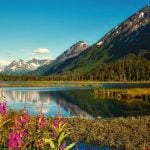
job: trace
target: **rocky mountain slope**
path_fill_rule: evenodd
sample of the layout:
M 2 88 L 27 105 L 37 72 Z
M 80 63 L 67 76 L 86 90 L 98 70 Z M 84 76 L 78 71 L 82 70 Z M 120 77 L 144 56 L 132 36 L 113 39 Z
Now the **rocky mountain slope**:
M 63 53 L 59 56 L 56 58 L 57 63 L 58 62 L 62 62 L 68 59 L 75 57 L 84 51 L 89 47 L 88 44 L 87 45 L 84 41 L 80 41 L 78 42 L 73 45 Z

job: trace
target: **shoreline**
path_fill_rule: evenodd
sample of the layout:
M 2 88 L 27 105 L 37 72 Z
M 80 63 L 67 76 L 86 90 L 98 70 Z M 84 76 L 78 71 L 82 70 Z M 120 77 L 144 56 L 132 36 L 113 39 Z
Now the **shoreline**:
M 103 84 L 145 84 L 147 85 L 148 83 L 150 88 L 150 81 L 126 81 L 128 82 L 122 81 L 124 82 L 116 81 L 110 81 L 106 82 L 96 81 L 0 81 L 0 86 L 3 87 L 59 87 L 57 86 L 62 87 L 99 87 Z

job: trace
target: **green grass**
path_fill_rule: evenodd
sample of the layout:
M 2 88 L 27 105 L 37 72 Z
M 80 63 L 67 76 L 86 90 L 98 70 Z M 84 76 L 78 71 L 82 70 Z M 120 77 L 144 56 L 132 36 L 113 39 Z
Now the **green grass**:
M 97 144 L 103 146 L 108 146 L 116 150 L 144 150 L 144 146 L 148 146 L 150 143 L 150 127 L 149 129 L 150 121 L 150 116 L 146 117 L 136 117 L 138 118 L 132 117 L 125 118 L 109 119 L 100 119 L 90 120 L 78 118 L 72 118 L 68 119 L 68 128 L 71 127 L 72 129 L 72 133 L 70 137 L 73 140 L 77 140 L 75 141 L 81 140 L 85 141 L 88 143 Z
M 127 89 L 94 89 L 93 95 L 94 94 L 96 96 L 101 96 L 112 97 L 116 97 L 116 99 L 119 95 L 123 98 L 129 99 L 134 98 L 144 98 L 146 96 L 150 96 L 150 88 L 129 88 L 131 89 L 125 88 Z
M 1 85 L 4 87 L 57 87 L 55 86 L 59 87 L 57 86 L 62 87 L 75 87 L 90 86 L 96 86 L 96 87 L 100 85 L 100 82 L 92 81 L 1 81 L 0 84 Z
M 0 86 L 7 87 L 51 87 L 60 86 L 67 87 L 71 87 L 78 86 L 76 87 L 88 86 L 99 87 L 101 84 L 106 83 L 125 83 L 123 82 L 118 82 L 114 81 L 108 82 L 92 81 L 0 81 Z M 150 81 L 144 81 L 146 82 L 142 81 L 141 82 L 139 81 L 132 81 L 130 82 L 125 82 L 127 83 L 144 84 L 142 83 L 149 84 L 150 82 Z

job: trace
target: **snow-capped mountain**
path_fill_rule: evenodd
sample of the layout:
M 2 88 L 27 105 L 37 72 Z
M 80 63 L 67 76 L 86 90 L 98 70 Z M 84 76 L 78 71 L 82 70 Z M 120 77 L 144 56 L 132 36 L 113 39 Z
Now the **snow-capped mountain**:
M 2 73 L 11 75 L 14 74 L 12 75 L 19 74 L 24 74 L 26 73 L 34 70 L 41 66 L 45 65 L 50 63 L 52 61 L 49 59 L 39 60 L 35 58 L 31 59 L 33 60 L 26 61 L 21 59 L 17 61 L 17 60 L 12 61 L 9 65 L 4 67 L 5 68 L 1 70 Z
M 86 50 L 89 46 L 88 44 L 83 41 L 80 41 L 78 42 L 73 45 L 63 53 L 59 56 L 58 56 L 56 60 L 57 62 L 61 62 L 66 60 L 70 58 L 72 58 L 79 55 L 80 53 Z
M 46 65 L 50 63 L 52 61 L 49 59 L 45 59 L 41 60 L 34 58 L 33 59 L 28 61 L 28 63 L 35 67 L 35 69 L 40 66 Z

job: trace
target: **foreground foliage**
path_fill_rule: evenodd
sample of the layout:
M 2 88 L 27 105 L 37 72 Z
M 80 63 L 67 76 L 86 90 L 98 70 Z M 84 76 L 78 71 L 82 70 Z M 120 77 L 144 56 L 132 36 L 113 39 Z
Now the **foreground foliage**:
M 147 150 L 150 143 L 150 116 L 144 117 L 136 117 L 138 118 L 132 117 L 125 118 L 107 119 L 95 119 L 91 120 L 79 118 L 59 119 L 54 118 L 50 118 L 45 120 L 41 118 L 42 123 L 35 128 L 35 122 L 36 118 L 29 115 L 30 119 L 30 123 L 28 124 L 28 133 L 25 125 L 23 129 L 24 132 L 22 132 L 23 137 L 21 143 L 18 142 L 18 146 L 20 144 L 24 145 L 24 150 L 27 146 L 29 150 L 40 149 L 48 149 L 59 150 L 59 146 L 63 150 L 64 144 L 64 139 L 75 141 L 84 141 L 88 143 L 103 146 L 108 146 L 112 149 L 125 150 Z M 6 149 L 8 145 L 8 140 L 12 134 L 12 129 L 15 125 L 15 118 L 22 116 L 20 113 L 14 113 L 10 112 L 3 120 L 5 125 L 1 127 L 1 134 L 0 149 Z M 19 142 L 18 136 L 16 132 L 15 135 Z M 75 145 L 74 143 L 69 146 L 71 147 Z M 26 138 L 26 131 L 28 135 Z M 66 150 L 70 147 L 66 148 Z M 44 124 L 44 126 L 41 125 Z
M 1 102 L 0 105 L 0 149 L 19 150 L 43 150 L 47 149 L 54 150 L 70 150 L 77 143 L 66 144 L 66 140 L 70 133 L 68 130 L 64 130 L 66 127 L 66 123 L 64 118 L 60 115 L 55 116 L 54 118 L 48 119 L 41 112 L 35 117 L 29 116 L 25 108 L 21 113 L 12 113 L 6 114 L 7 112 L 6 106 L 6 102 Z

